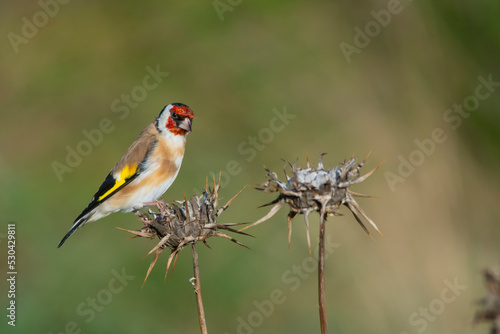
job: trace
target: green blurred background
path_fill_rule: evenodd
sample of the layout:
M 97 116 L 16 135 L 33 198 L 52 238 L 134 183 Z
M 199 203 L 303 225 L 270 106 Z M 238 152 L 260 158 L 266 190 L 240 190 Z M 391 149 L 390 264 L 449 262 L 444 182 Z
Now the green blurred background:
M 499 81 L 500 6 L 497 1 L 457 2 L 395 1 L 224 1 L 168 2 L 74 1 L 60 5 L 51 18 L 36 1 L 3 3 L 0 18 L 2 35 L 0 89 L 2 120 L 0 127 L 1 210 L 3 214 L 0 247 L 6 253 L 7 222 L 17 223 L 17 324 L 14 329 L 6 324 L 6 280 L 2 280 L 0 332 L 26 333 L 199 333 L 194 294 L 188 280 L 193 275 L 189 248 L 181 253 L 172 279 L 163 280 L 167 256 L 162 256 L 145 286 L 140 288 L 152 257 L 141 259 L 156 243 L 146 239 L 133 239 L 115 227 L 134 229 L 141 226 L 133 214 L 115 214 L 78 231 L 60 250 L 55 247 L 107 174 L 141 130 L 157 116 L 164 104 L 183 102 L 196 112 L 181 172 L 163 199 L 179 199 L 204 186 L 206 175 L 226 171 L 221 194 L 227 200 L 245 185 L 265 181 L 264 165 L 280 173 L 284 159 L 305 164 L 306 151 L 313 162 L 326 151 L 325 166 L 332 167 L 345 158 L 371 153 L 365 172 L 386 159 L 380 170 L 353 190 L 379 196 L 375 199 L 359 199 L 360 205 L 376 221 L 386 238 L 375 235 L 374 241 L 367 237 L 346 209 L 346 216 L 329 219 L 327 231 L 331 241 L 339 245 L 327 260 L 327 305 L 330 333 L 487 333 L 488 327 L 471 328 L 475 300 L 485 295 L 480 270 L 486 267 L 500 268 L 499 186 L 500 94 L 497 87 L 465 118 L 454 112 L 454 124 L 442 119 L 452 105 L 472 101 L 481 77 Z M 209 240 L 212 250 L 199 245 L 201 278 L 209 333 L 319 333 L 316 272 L 292 285 L 287 280 L 294 265 L 302 267 L 308 258 L 303 217 L 295 218 L 291 249 L 287 251 L 286 209 L 268 222 L 250 230 L 256 238 L 236 237 L 252 249 L 244 249 L 224 240 Z M 112 120 L 113 130 L 59 180 L 53 168 L 54 161 L 66 165 L 67 146 L 74 149 L 86 139 L 82 131 L 97 129 L 104 118 Z M 256 207 L 275 198 L 248 188 L 221 218 L 222 222 L 252 222 L 268 212 Z M 155 89 L 147 90 L 127 116 L 112 111 L 112 103 L 124 94 L 139 93 L 148 67 L 169 73 Z M 391 186 L 387 178 L 398 174 L 402 159 L 411 159 L 419 165 Z M 453 302 L 443 302 L 447 281 L 461 284 Z M 21 40 L 24 26 L 35 17 L 40 26 L 32 37 Z M 340 46 L 358 42 L 366 44 L 346 58 Z M 373 15 L 389 8 L 396 12 L 380 26 Z M 282 303 L 271 308 L 267 302 L 274 290 L 283 292 Z M 441 128 L 446 138 L 445 142 L 428 144 L 434 130 Z M 291 115 L 286 125 L 273 121 L 277 111 Z M 115 281 L 113 272 L 123 271 L 131 280 Z M 312 214 L 312 236 L 316 243 L 317 216 Z M 368 38 L 357 37 L 357 29 L 372 29 Z M 422 153 L 415 141 L 427 143 L 428 154 Z M 2 256 L 1 271 L 6 272 L 6 255 Z M 236 160 L 237 172 L 226 164 Z M 95 312 L 87 303 L 96 298 Z M 269 307 L 257 314 L 257 304 Z

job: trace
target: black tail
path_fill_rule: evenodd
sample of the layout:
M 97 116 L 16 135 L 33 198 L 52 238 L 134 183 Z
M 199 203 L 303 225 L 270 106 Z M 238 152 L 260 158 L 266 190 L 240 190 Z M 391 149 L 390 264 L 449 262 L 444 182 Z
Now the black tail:
M 57 248 L 60 248 L 65 242 L 76 230 L 87 222 L 91 216 L 91 215 L 86 214 L 88 215 L 86 215 L 82 217 L 78 217 L 71 228 L 63 238 L 58 245 Z

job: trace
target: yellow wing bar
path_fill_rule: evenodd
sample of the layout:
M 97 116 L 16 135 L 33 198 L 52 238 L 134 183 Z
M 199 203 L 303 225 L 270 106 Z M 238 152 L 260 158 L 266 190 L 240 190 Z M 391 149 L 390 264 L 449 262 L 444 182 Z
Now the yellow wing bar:
M 137 164 L 134 164 L 130 166 L 126 165 L 121 171 L 118 178 L 115 180 L 115 184 L 108 191 L 98 198 L 98 201 L 100 201 L 107 197 L 124 184 L 128 178 L 129 178 L 135 174 L 137 170 Z

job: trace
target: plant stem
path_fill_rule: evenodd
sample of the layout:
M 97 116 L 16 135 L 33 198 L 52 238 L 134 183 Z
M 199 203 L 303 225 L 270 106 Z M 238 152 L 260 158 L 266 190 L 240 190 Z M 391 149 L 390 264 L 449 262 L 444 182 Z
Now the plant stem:
M 201 333 L 204 334 L 208 334 L 205 316 L 203 304 L 202 300 L 201 289 L 199 270 L 198 260 L 198 256 L 194 242 L 192 245 L 193 259 L 194 278 L 195 280 L 193 285 L 196 296 L 198 310 L 199 318 Z
M 321 210 L 320 217 L 320 226 L 318 264 L 318 285 L 319 305 L 319 309 L 321 329 L 321 334 L 328 334 L 327 318 L 326 311 L 325 288 L 324 272 L 325 266 L 325 225 L 326 219 L 323 210 Z

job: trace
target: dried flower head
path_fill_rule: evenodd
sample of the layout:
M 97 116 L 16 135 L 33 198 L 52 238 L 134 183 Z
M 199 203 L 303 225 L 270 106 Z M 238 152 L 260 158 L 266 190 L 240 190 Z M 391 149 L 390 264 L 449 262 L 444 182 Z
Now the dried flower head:
M 485 284 L 488 294 L 486 297 L 479 302 L 483 309 L 476 313 L 473 321 L 474 325 L 483 322 L 492 322 L 491 334 L 496 334 L 500 333 L 500 276 L 495 275 L 491 270 L 485 269 L 483 273 L 485 281 Z
M 361 217 L 367 220 L 375 230 L 382 234 L 376 225 L 359 206 L 354 197 L 373 197 L 351 191 L 348 187 L 366 180 L 380 165 L 361 177 L 360 171 L 369 155 L 361 162 L 357 162 L 355 158 L 345 160 L 332 170 L 324 169 L 323 162 L 324 153 L 320 156 L 317 168 L 311 168 L 308 157 L 306 169 L 296 167 L 295 163 L 290 165 L 292 172 L 292 177 L 288 176 L 285 169 L 286 182 L 279 180 L 277 174 L 266 168 L 269 180 L 260 185 L 257 189 L 267 193 L 279 192 L 278 198 L 262 206 L 275 205 L 266 216 L 244 228 L 244 229 L 261 223 L 271 218 L 286 202 L 290 209 L 288 216 L 289 239 L 290 243 L 292 229 L 291 221 L 298 214 L 304 214 L 309 252 L 311 248 L 308 215 L 315 210 L 323 216 L 332 215 L 342 215 L 338 212 L 341 205 L 347 206 L 365 232 L 371 237 L 370 233 L 363 223 Z
M 162 200 L 156 201 L 156 206 L 159 212 L 154 212 L 149 209 L 149 214 L 139 215 L 145 226 L 139 231 L 135 231 L 122 229 L 133 234 L 137 237 L 144 237 L 152 239 L 157 237 L 161 240 L 146 256 L 154 252 L 154 258 L 148 270 L 144 283 L 145 283 L 160 254 L 167 248 L 171 250 L 165 274 L 165 279 L 173 259 L 177 260 L 178 253 L 187 245 L 201 241 L 207 246 L 206 240 L 213 236 L 225 238 L 241 246 L 247 247 L 220 230 L 224 230 L 245 235 L 249 235 L 243 232 L 235 230 L 230 226 L 241 225 L 241 223 L 227 224 L 218 223 L 217 220 L 221 214 L 225 211 L 241 192 L 244 188 L 233 197 L 223 206 L 218 208 L 220 184 L 220 177 L 217 185 L 214 177 L 214 184 L 213 189 L 209 187 L 207 182 L 205 189 L 201 195 L 193 195 L 190 200 L 177 201 L 178 204 L 170 204 L 166 203 Z

